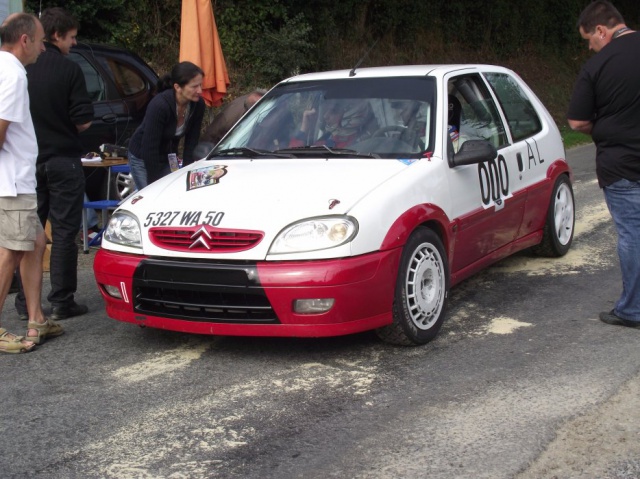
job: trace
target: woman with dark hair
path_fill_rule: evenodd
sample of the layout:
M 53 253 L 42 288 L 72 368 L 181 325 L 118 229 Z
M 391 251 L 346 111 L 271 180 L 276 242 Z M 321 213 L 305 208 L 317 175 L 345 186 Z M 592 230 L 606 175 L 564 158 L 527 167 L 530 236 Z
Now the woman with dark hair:
M 193 153 L 199 139 L 205 104 L 201 97 L 204 72 L 193 63 L 185 61 L 174 66 L 170 74 L 166 74 L 158 81 L 158 92 L 149 104 L 143 121 L 134 133 L 130 141 L 128 157 L 132 176 L 137 188 L 141 189 L 156 180 L 167 175 L 175 168 L 179 142 L 184 136 L 183 155 L 183 164 L 187 165 L 194 161 Z

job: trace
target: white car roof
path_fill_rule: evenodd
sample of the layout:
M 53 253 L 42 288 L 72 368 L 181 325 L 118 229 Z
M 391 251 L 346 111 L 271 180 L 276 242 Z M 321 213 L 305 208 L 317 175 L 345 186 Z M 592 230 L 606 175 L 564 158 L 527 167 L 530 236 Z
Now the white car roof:
M 412 65 L 359 68 L 355 69 L 355 75 L 350 74 L 354 70 L 339 70 L 313 73 L 303 74 L 284 80 L 283 83 L 290 82 L 337 79 L 342 79 L 351 77 L 360 78 L 396 77 L 413 76 L 429 76 L 440 77 L 453 72 L 492 71 L 513 72 L 503 67 L 491 65 L 479 64 L 437 64 L 433 65 Z

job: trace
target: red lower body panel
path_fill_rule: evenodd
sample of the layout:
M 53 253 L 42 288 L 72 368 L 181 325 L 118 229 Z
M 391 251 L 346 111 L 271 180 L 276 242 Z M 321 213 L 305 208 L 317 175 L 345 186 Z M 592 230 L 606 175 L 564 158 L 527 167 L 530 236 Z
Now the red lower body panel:
M 240 320 L 219 322 L 202 319 L 194 320 L 151 314 L 144 314 L 134 311 L 135 296 L 134 276 L 140 277 L 145 276 L 136 273 L 147 258 L 143 256 L 124 254 L 102 249 L 97 253 L 94 264 L 95 277 L 106 304 L 107 313 L 111 318 L 144 326 L 191 333 L 219 335 L 316 337 L 345 335 L 373 329 L 392 323 L 392 307 L 401 248 L 391 250 L 352 258 L 290 262 L 260 262 L 252 266 L 258 277 L 254 284 L 267 299 L 277 319 L 269 324 L 256 324 Z M 292 310 L 296 299 L 334 298 L 333 308 L 321 314 L 299 314 Z M 117 289 L 119 298 L 109 294 L 106 285 Z M 167 262 L 176 264 L 176 260 L 167 258 Z M 164 260 L 153 259 L 158 263 Z

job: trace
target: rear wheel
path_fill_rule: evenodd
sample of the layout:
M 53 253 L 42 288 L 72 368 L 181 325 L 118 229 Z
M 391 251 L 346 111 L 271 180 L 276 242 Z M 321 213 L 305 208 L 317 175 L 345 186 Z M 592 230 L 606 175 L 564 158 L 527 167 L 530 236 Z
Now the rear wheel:
M 543 238 L 540 244 L 533 248 L 533 251 L 540 256 L 551 257 L 559 257 L 565 255 L 568 251 L 571 245 L 573 237 L 575 222 L 575 215 L 574 198 L 572 188 L 567 175 L 562 175 L 556 180 L 547 214 L 546 222 L 543 233 Z
M 448 262 L 441 240 L 433 230 L 421 226 L 412 234 L 404 248 L 399 269 L 393 308 L 393 324 L 375 330 L 380 338 L 389 343 L 403 345 L 417 345 L 426 343 L 436 336 L 444 320 L 449 286 Z

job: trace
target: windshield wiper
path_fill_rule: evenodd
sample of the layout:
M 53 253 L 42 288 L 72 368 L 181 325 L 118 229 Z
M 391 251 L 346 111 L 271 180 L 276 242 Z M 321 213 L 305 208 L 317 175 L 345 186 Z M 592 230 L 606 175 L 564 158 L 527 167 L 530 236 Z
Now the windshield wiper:
M 219 150 L 220 151 L 212 150 L 206 158 L 208 160 L 213 157 L 226 156 L 251 157 L 264 157 L 293 158 L 292 155 L 281 154 L 277 152 L 273 152 L 266 150 L 258 150 L 246 147 L 238 147 L 234 148 Z
M 284 149 L 276 150 L 276 153 L 288 153 L 292 154 L 309 153 L 317 154 L 319 149 L 336 156 L 364 157 L 365 158 L 380 158 L 379 155 L 372 153 L 363 153 L 347 148 L 331 148 L 326 145 L 316 145 L 314 146 L 310 145 L 308 146 L 292 147 Z

